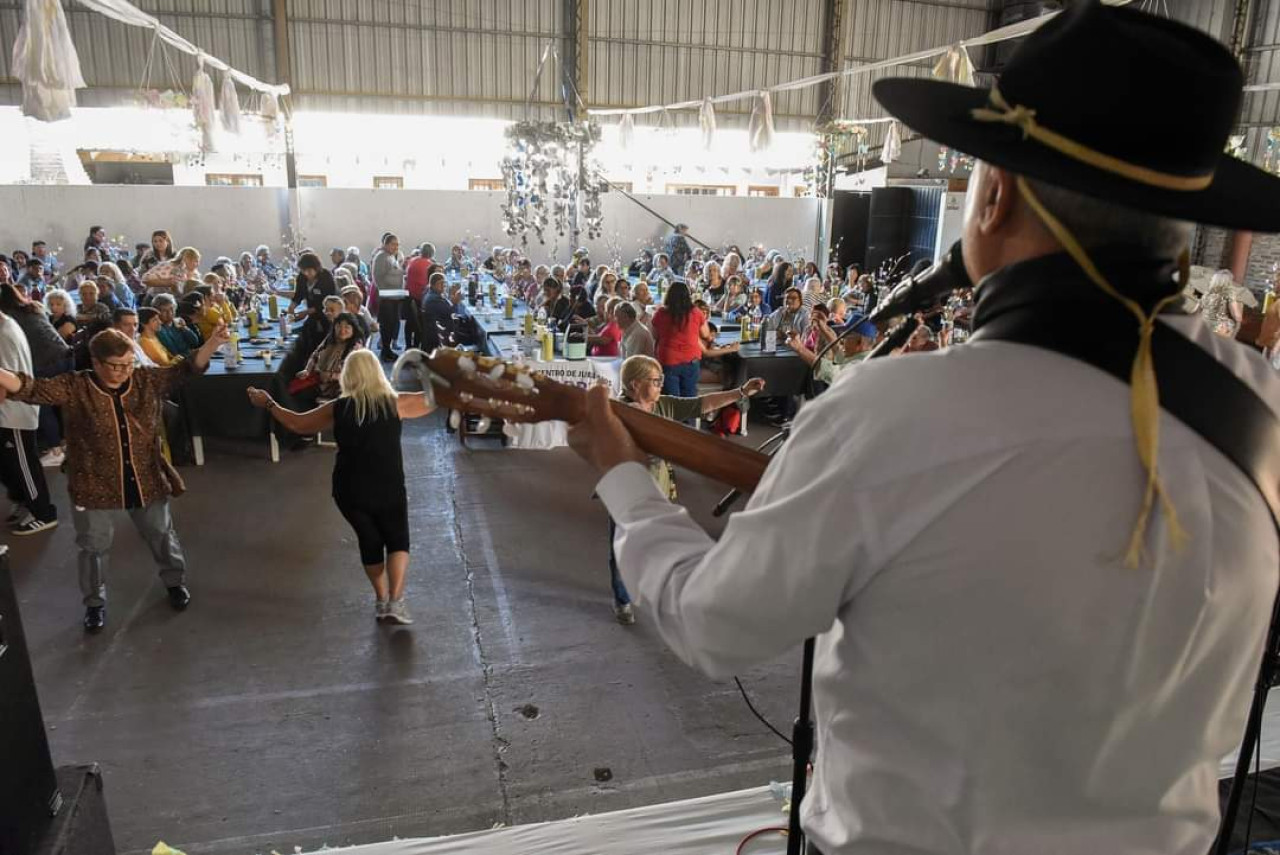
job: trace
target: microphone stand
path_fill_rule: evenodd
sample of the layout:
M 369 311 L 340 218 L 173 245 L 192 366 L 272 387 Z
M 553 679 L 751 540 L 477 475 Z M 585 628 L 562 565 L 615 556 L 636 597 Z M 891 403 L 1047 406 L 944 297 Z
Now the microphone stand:
M 808 637 L 803 644 L 799 707 L 792 731 L 792 786 L 788 830 L 787 855 L 803 855 L 805 842 L 800 822 L 801 804 L 807 788 L 808 769 L 815 746 L 814 725 L 812 718 L 812 686 L 816 642 L 814 637 Z M 868 354 L 864 361 L 886 356 L 906 343 L 920 324 L 914 315 L 909 315 L 888 333 Z M 791 433 L 788 426 L 761 444 L 758 449 L 772 456 L 777 453 Z M 713 510 L 713 516 L 722 516 L 741 496 L 741 491 L 735 489 L 724 496 Z M 851 332 L 849 327 L 818 352 L 814 365 L 836 344 Z

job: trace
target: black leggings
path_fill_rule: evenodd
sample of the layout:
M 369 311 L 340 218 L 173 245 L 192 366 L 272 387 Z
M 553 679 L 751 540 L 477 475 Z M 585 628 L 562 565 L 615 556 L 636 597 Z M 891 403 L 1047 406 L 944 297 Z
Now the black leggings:
M 362 564 L 366 566 L 382 564 L 390 553 L 401 551 L 408 552 L 410 545 L 407 502 L 376 509 L 368 509 L 355 504 L 336 500 L 338 509 L 354 530 L 357 537 Z

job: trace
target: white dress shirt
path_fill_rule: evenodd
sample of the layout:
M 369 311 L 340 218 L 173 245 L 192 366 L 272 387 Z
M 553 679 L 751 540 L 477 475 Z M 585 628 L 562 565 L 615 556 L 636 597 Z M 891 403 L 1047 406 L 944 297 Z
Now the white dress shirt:
M 818 634 L 814 693 L 818 743 L 813 784 L 803 806 L 804 828 L 826 855 L 947 853 L 1204 855 L 1216 832 L 1218 763 L 1240 740 L 1276 586 L 1280 552 L 1269 510 L 1249 480 L 1212 446 L 1166 413 L 1161 420 L 1160 473 L 1192 541 L 1180 554 L 1169 547 L 1163 515 L 1152 519 L 1147 564 L 1127 570 L 1121 562 L 1145 484 L 1130 424 L 1128 386 L 1082 363 L 1026 345 L 981 341 L 935 353 L 885 359 L 850 368 L 796 419 L 794 433 L 744 509 L 732 517 L 718 544 L 657 491 L 645 467 L 628 462 L 606 473 L 597 490 L 617 524 L 616 553 L 628 589 L 678 656 L 715 677 L 726 677 Z M 1258 355 L 1215 336 L 1194 317 L 1171 322 L 1223 361 L 1280 413 L 1280 380 Z

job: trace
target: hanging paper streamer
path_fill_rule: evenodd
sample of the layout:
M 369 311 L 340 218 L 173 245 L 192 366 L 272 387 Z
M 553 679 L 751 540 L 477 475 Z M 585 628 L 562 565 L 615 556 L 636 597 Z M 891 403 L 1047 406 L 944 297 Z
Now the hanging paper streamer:
M 23 96 L 22 113 L 42 121 L 54 121 L 68 118 L 76 100 L 75 89 L 85 87 L 77 54 L 60 0 L 26 0 L 24 20 L 15 40 L 12 56 L 13 75 L 22 83 Z
M 622 119 L 619 126 L 619 141 L 621 148 L 625 149 L 629 148 L 633 141 L 634 137 L 634 118 L 632 114 L 628 113 L 623 115 Z
M 699 111 L 699 123 L 701 131 L 704 149 L 710 150 L 717 127 L 716 118 L 714 107 L 710 98 L 704 98 Z
M 901 157 L 902 145 L 899 124 L 895 121 L 889 124 L 881 154 L 881 163 L 887 165 L 896 161 Z
M 213 150 L 213 135 L 215 116 L 215 99 L 213 82 L 204 69 L 203 61 L 199 61 L 193 81 L 191 100 L 195 125 L 201 133 L 201 150 L 207 152 Z
M 221 113 L 222 126 L 229 132 L 233 134 L 240 134 L 241 110 L 238 95 L 234 81 L 228 74 L 224 73 L 222 80 L 219 106 Z
M 279 132 L 280 105 L 277 94 L 270 92 L 263 92 L 259 99 L 258 111 L 265 121 L 268 136 L 274 138 Z
M 939 79 L 971 87 L 975 85 L 974 80 L 973 66 L 966 48 L 962 45 L 956 45 L 949 48 L 940 58 L 933 70 L 933 77 Z
M 751 152 L 763 151 L 771 146 L 774 134 L 774 129 L 770 95 L 767 90 L 762 90 L 754 103 L 748 126 L 748 139 Z

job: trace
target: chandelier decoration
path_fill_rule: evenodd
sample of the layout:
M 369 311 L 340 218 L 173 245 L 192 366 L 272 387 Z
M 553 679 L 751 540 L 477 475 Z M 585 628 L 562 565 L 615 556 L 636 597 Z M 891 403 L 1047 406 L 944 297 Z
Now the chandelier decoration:
M 601 168 L 591 155 L 602 134 L 595 123 L 565 123 L 538 121 L 523 121 L 511 125 L 506 132 L 510 148 L 501 163 L 507 198 L 502 208 L 504 232 L 527 247 L 530 231 L 540 244 L 546 244 L 548 232 L 553 231 L 557 239 L 569 235 L 575 244 L 584 230 L 589 240 L 601 236 L 603 221 L 600 196 L 604 183 Z

